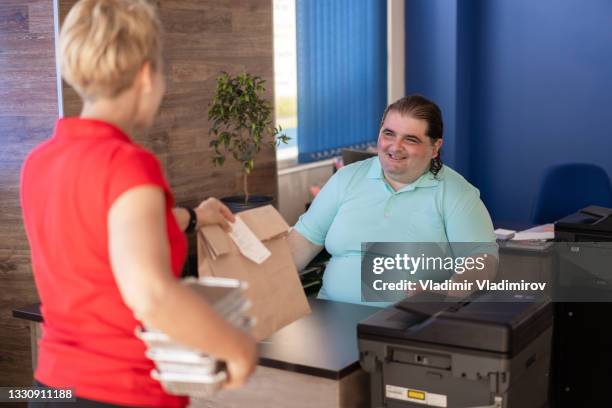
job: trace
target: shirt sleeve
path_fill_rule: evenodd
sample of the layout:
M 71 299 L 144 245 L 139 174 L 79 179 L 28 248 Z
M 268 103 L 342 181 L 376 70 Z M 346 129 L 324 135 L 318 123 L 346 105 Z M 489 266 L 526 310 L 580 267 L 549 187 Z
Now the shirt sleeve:
M 134 149 L 127 152 L 123 152 L 115 157 L 112 162 L 107 192 L 108 202 L 109 209 L 116 199 L 125 192 L 135 187 L 143 185 L 152 185 L 159 186 L 164 192 L 167 200 L 169 196 L 167 184 L 160 165 L 158 161 L 153 154 L 144 150 Z
M 492 222 L 489 214 L 484 204 L 480 198 L 477 188 L 471 188 L 463 191 L 451 205 L 445 218 L 445 226 L 447 238 L 450 243 L 459 243 L 452 248 L 458 247 L 464 255 L 479 253 L 488 253 L 497 256 L 498 250 Z
M 307 212 L 300 217 L 294 227 L 300 234 L 311 242 L 316 245 L 324 245 L 325 239 L 328 231 L 338 211 L 340 200 L 340 172 L 336 172 L 328 181 L 316 196 Z

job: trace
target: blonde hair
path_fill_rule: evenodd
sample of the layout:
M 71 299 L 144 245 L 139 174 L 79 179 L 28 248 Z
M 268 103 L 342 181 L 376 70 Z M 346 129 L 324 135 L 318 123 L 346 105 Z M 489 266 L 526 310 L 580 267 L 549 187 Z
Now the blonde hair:
M 60 40 L 61 70 L 63 78 L 86 100 L 94 100 L 100 97 L 115 97 L 131 86 L 136 75 L 145 62 L 149 62 L 153 70 L 159 69 L 161 62 L 161 26 L 154 7 L 145 0 L 80 0 L 71 9 L 65 19 L 60 32 Z

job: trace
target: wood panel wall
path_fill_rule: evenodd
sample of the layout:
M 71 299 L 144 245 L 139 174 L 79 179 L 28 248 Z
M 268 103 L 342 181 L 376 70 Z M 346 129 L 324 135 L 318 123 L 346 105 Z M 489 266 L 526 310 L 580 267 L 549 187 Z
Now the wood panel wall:
M 150 149 L 157 155 L 164 167 L 178 205 L 195 205 L 208 196 L 219 197 L 241 193 L 240 166 L 229 161 L 222 167 L 213 167 L 210 161 L 207 112 L 214 90 L 216 77 L 220 71 L 235 73 L 246 71 L 259 75 L 267 81 L 267 97 L 273 101 L 273 59 L 272 0 L 157 0 L 159 11 L 165 30 L 165 69 L 167 76 L 167 92 L 154 127 L 145 134 L 137 135 L 136 140 Z M 28 1 L 2 0 L 0 7 L 0 158 L 0 295 L 0 385 L 25 385 L 31 382 L 28 329 L 26 324 L 10 317 L 12 307 L 34 303 L 37 299 L 30 268 L 28 248 L 21 221 L 18 197 L 19 168 L 27 152 L 51 133 L 58 109 L 53 48 L 53 13 L 51 0 Z M 254 172 L 250 179 L 250 192 L 277 196 L 276 160 L 273 150 L 267 150 L 256 160 Z M 78 115 L 82 105 L 73 90 L 64 83 L 62 87 L 62 103 L 64 116 Z M 60 22 L 76 0 L 58 0 Z
M 209 147 L 207 112 L 215 87 L 217 75 L 222 71 L 237 73 L 245 71 L 258 75 L 267 81 L 267 98 L 273 101 L 273 49 L 272 0 L 157 0 L 157 4 L 165 32 L 164 53 L 164 68 L 166 73 L 167 91 L 161 106 L 158 118 L 152 129 L 146 134 L 135 136 L 139 142 L 154 151 L 164 166 L 177 202 L 183 205 L 194 205 L 207 196 L 226 196 L 241 192 L 241 182 L 238 164 L 230 160 L 222 167 L 213 167 L 210 161 L 212 151 Z M 250 178 L 250 192 L 277 196 L 276 167 L 275 152 L 269 148 L 256 159 L 254 175 Z M 64 114 L 68 116 L 78 114 L 81 104 L 75 92 L 64 82 L 63 87 L 63 100 Z M 62 19 L 76 0 L 60 0 L 60 19 Z
M 52 0 L 1 0 L 0 5 L 0 386 L 19 385 L 31 385 L 32 377 L 30 356 L 29 329 L 27 323 L 12 318 L 11 309 L 15 306 L 32 303 L 38 300 L 31 273 L 28 244 L 23 228 L 19 200 L 19 179 L 20 167 L 27 152 L 46 138 L 52 131 L 58 113 L 54 49 L 54 33 Z

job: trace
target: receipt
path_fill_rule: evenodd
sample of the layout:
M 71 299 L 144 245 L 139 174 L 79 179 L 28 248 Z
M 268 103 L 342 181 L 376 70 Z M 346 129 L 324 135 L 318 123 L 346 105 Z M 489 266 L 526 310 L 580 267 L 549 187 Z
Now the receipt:
M 243 255 L 254 262 L 260 264 L 266 260 L 271 254 L 270 252 L 262 243 L 244 222 L 239 216 L 237 216 L 229 235 Z

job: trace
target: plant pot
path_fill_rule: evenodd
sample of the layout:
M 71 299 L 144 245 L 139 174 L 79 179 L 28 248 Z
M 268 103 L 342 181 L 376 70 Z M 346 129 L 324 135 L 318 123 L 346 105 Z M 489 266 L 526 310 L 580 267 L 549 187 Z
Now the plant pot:
M 249 196 L 249 200 L 245 204 L 245 199 L 244 195 L 240 196 L 236 196 L 224 197 L 220 199 L 233 213 L 237 213 L 243 211 L 259 207 L 271 204 L 274 202 L 274 198 L 270 196 L 252 195 Z

